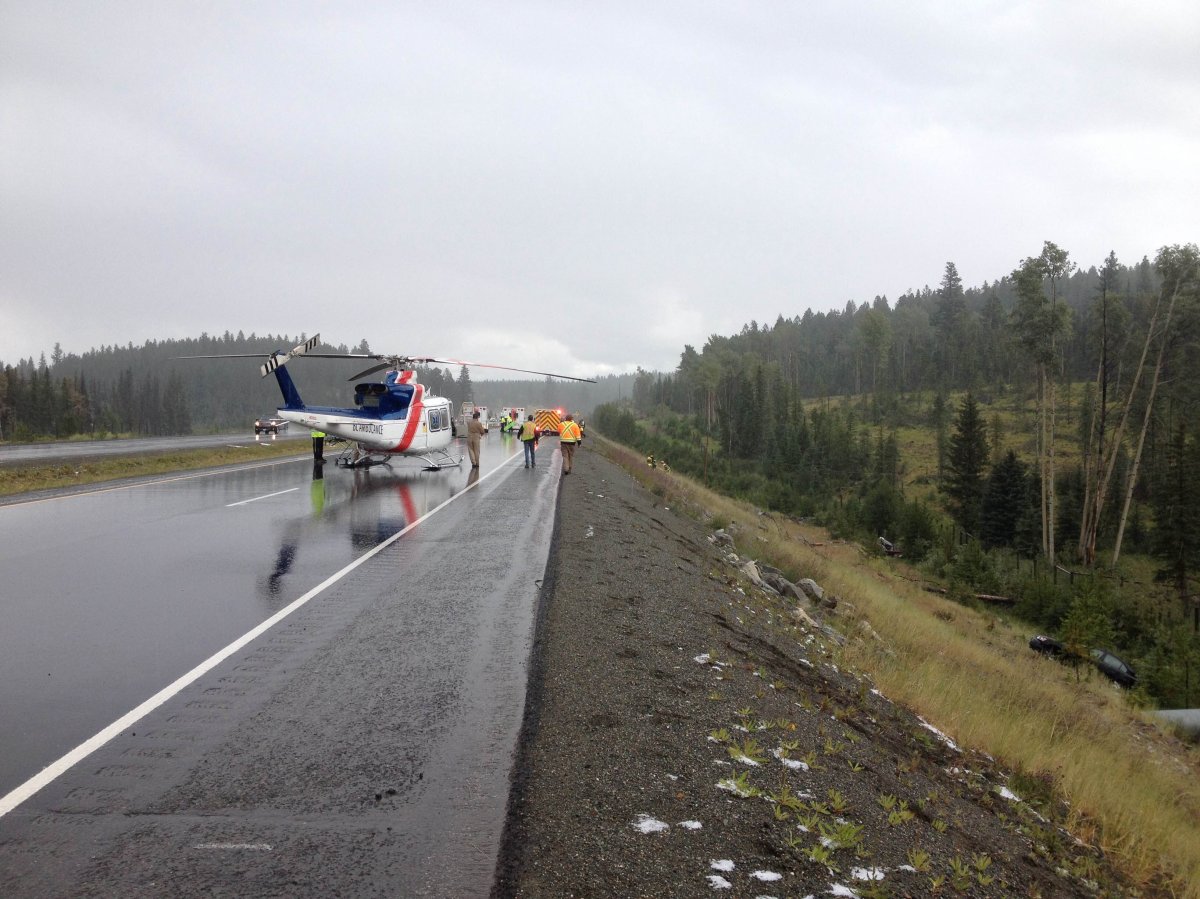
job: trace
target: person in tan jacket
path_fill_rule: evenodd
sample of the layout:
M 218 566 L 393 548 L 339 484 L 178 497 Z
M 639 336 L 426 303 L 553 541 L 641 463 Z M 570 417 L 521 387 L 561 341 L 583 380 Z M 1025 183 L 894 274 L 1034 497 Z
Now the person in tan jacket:
M 471 462 L 471 468 L 479 468 L 481 440 L 486 432 L 484 425 L 480 419 L 480 413 L 475 411 L 468 425 L 467 444 L 468 452 Z

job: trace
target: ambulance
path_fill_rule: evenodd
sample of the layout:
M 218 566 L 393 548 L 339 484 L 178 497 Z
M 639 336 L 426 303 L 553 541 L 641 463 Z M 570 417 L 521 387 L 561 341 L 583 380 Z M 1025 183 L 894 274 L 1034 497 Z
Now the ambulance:
M 509 431 L 513 433 L 519 432 L 520 428 L 526 417 L 526 407 L 509 405 L 501 407 L 502 414 L 506 414 L 509 418 Z

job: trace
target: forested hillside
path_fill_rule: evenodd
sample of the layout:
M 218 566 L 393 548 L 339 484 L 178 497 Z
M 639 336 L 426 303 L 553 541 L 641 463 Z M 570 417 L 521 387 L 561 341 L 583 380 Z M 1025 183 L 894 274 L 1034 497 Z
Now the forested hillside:
M 750 322 L 738 335 L 712 336 L 700 351 L 687 345 L 673 374 L 639 373 L 630 405 L 597 408 L 593 421 L 603 432 L 762 507 L 816 519 L 838 533 L 875 545 L 880 536 L 967 594 L 1004 595 L 1031 624 L 1059 633 L 1078 651 L 1105 643 L 1137 658 L 1148 694 L 1171 705 L 1200 703 L 1200 595 L 1195 584 L 1200 567 L 1200 303 L 1197 246 L 1171 246 L 1129 268 L 1111 255 L 1101 266 L 1079 269 L 1064 251 L 1050 242 L 996 283 L 965 291 L 953 262 L 947 264 L 939 287 L 829 313 L 807 313 L 766 325 Z

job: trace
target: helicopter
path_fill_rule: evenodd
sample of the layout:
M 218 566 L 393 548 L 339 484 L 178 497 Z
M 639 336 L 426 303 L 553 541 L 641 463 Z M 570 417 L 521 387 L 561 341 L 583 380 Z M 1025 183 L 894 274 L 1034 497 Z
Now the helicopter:
M 285 403 L 276 410 L 279 418 L 325 433 L 326 437 L 352 444 L 335 460 L 337 465 L 348 468 L 363 468 L 386 463 L 394 456 L 416 457 L 425 463 L 426 472 L 462 465 L 461 453 L 456 459 L 448 449 L 456 436 L 450 400 L 430 393 L 416 379 L 416 364 L 435 364 L 477 366 L 592 383 L 590 379 L 490 364 L 411 356 L 375 354 L 328 354 L 311 352 L 319 343 L 319 333 L 286 352 L 274 351 L 260 367 L 261 377 L 274 373 Z M 384 370 L 383 380 L 359 382 L 355 387 L 353 409 L 305 405 L 286 367 L 289 360 L 300 357 L 332 359 L 372 359 L 376 363 L 349 378 L 352 382 Z M 254 354 L 229 354 L 214 356 L 192 356 L 180 358 L 261 358 Z

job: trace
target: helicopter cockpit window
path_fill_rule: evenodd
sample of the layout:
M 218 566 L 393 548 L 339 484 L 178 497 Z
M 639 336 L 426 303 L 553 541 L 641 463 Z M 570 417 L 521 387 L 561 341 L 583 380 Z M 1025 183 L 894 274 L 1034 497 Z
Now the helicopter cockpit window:
M 436 431 L 441 429 L 441 413 L 440 409 L 432 409 L 429 411 L 428 422 L 428 427 L 430 431 Z

